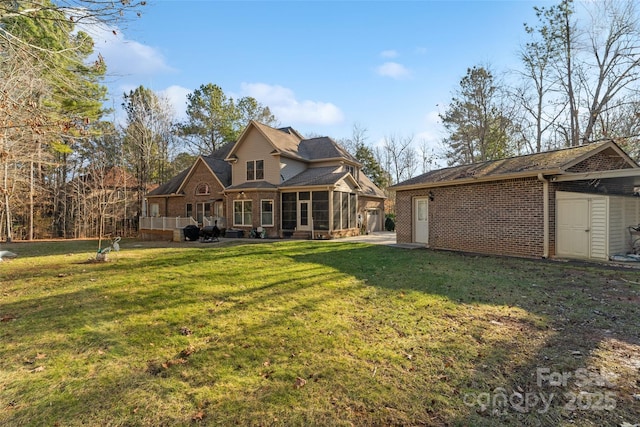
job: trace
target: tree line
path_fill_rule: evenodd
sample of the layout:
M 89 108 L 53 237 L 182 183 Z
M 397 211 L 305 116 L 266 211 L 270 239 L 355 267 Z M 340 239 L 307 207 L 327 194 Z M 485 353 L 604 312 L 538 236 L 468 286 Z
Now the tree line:
M 548 7 L 535 7 L 537 22 L 523 25 L 528 39 L 518 53 L 520 67 L 497 76 L 490 65 L 477 65 L 470 67 L 453 94 L 450 104 L 440 115 L 447 135 L 444 139 L 445 157 L 449 165 L 471 163 L 502 158 L 507 156 L 581 145 L 607 139 L 614 140 L 636 158 L 640 157 L 638 138 L 640 103 L 638 80 L 640 76 L 640 26 L 637 3 L 633 1 L 603 0 L 581 3 L 578 10 L 572 0 L 561 0 L 558 4 Z
M 439 159 L 451 166 L 488 161 L 518 155 L 570 147 L 605 140 L 614 140 L 635 159 L 640 160 L 640 26 L 637 3 L 633 1 L 605 0 L 575 4 L 573 0 L 561 0 L 558 4 L 547 7 L 534 7 L 537 23 L 523 23 L 523 30 L 527 40 L 518 51 L 519 67 L 498 72 L 489 64 L 477 64 L 469 67 L 452 94 L 450 101 L 438 115 L 444 131 L 439 153 L 424 141 L 416 141 L 413 136 L 387 135 L 377 147 L 368 147 L 362 142 L 367 131 L 360 126 L 354 126 L 352 138 L 341 141 L 354 152 L 361 148 L 374 158 L 383 175 L 382 184 L 394 184 L 430 170 Z
M 123 95 L 122 108 L 126 116 L 123 125 L 107 120 L 110 111 L 104 107 L 108 90 L 102 83 L 108 67 L 101 55 L 93 55 L 93 41 L 86 30 L 92 26 L 108 26 L 116 29 L 118 24 L 141 15 L 146 1 L 118 0 L 0 1 L 0 236 L 6 240 L 54 237 L 91 237 L 110 232 L 124 234 L 135 231 L 137 217 L 142 213 L 144 196 L 151 187 L 164 182 L 189 165 L 198 154 L 209 154 L 222 145 L 236 139 L 248 120 L 255 119 L 268 124 L 277 122 L 269 109 L 250 97 L 235 100 L 226 96 L 219 86 L 205 83 L 188 96 L 187 121 L 177 122 L 167 99 L 142 86 Z
M 100 55 L 93 55 L 93 39 L 83 30 L 95 25 L 113 26 L 141 15 L 146 1 L 119 0 L 0 1 L 0 238 L 89 237 L 111 232 L 123 235 L 136 230 L 136 219 L 142 212 L 145 192 L 190 166 L 197 155 L 208 154 L 236 139 L 251 118 L 274 127 L 280 124 L 269 108 L 250 97 L 232 99 L 215 83 L 203 84 L 187 96 L 186 120 L 178 122 L 168 100 L 143 85 L 123 95 L 122 109 L 126 117 L 121 124 L 109 119 L 110 111 L 104 107 L 107 95 L 103 82 L 108 66 Z M 614 139 L 636 158 L 640 155 L 638 140 L 638 85 L 640 58 L 640 29 L 635 2 L 606 0 L 581 4 L 585 9 L 578 11 L 572 0 L 562 0 L 554 6 L 535 8 L 537 22 L 522 26 L 528 41 L 519 49 L 520 69 L 498 73 L 488 64 L 470 66 L 445 109 L 438 114 L 445 130 L 441 156 L 451 165 L 491 160 L 513 155 L 578 145 L 604 139 Z M 413 136 L 387 135 L 380 145 L 372 146 L 364 126 L 354 125 L 351 137 L 337 140 L 362 163 L 364 172 L 382 189 L 431 169 L 439 154 L 424 141 L 416 141 Z

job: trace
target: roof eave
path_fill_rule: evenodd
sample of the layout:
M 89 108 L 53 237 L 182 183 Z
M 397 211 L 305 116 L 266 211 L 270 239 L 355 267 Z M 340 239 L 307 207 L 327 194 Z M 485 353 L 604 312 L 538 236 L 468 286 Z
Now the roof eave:
M 470 178 L 433 182 L 427 182 L 405 185 L 396 185 L 389 187 L 390 190 L 397 191 L 405 191 L 414 189 L 440 187 L 460 185 L 483 182 L 498 181 L 523 178 L 536 177 L 541 174 L 545 176 L 549 176 L 560 175 L 564 173 L 561 169 L 551 169 L 549 170 L 539 170 L 506 174 L 502 175 L 491 175 L 475 178 Z
M 160 198 L 179 197 L 183 197 L 186 195 L 183 193 L 172 193 L 170 194 L 160 194 L 154 195 L 148 194 L 144 197 L 149 198 L 153 198 L 157 197 Z
M 625 169 L 602 171 L 597 171 L 577 173 L 565 173 L 561 175 L 555 176 L 552 179 L 553 182 L 565 182 L 585 180 L 602 179 L 627 178 L 640 178 L 640 168 L 629 168 Z
M 279 186 L 277 190 L 282 191 L 289 192 L 294 191 L 298 191 L 321 190 L 331 190 L 335 189 L 336 185 L 332 184 L 326 185 L 328 184 L 318 184 L 314 185 L 306 185 L 284 186 Z

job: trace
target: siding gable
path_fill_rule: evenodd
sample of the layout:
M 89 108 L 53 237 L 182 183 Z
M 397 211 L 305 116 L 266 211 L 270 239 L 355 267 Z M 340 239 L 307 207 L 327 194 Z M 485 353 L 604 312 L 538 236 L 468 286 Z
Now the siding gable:
M 244 134 L 242 140 L 234 149 L 234 153 L 238 160 L 232 166 L 232 185 L 239 185 L 247 182 L 247 161 L 253 161 L 260 160 L 264 161 L 264 179 L 255 181 L 264 181 L 276 185 L 280 184 L 280 165 L 279 156 L 274 156 L 274 146 L 254 127 Z

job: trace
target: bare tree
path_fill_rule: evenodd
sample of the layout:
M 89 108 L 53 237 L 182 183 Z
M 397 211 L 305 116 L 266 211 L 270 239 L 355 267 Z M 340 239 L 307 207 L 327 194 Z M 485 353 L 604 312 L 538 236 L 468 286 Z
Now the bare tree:
M 553 60 L 556 55 L 556 46 L 551 38 L 545 36 L 549 28 L 545 27 L 535 28 L 525 24 L 525 30 L 533 38 L 522 47 L 519 54 L 523 69 L 519 74 L 521 79 L 520 84 L 513 89 L 511 93 L 522 112 L 518 121 L 522 137 L 530 152 L 542 152 L 545 141 L 545 137 L 565 110 L 564 104 L 557 101 L 555 92 L 560 80 L 552 70 Z M 543 11 L 536 9 L 539 19 Z M 535 37 L 539 34 L 543 35 L 539 40 Z
M 46 121 L 41 105 L 41 98 L 46 86 L 39 76 L 39 69 L 34 66 L 25 68 L 24 63 L 31 63 L 25 52 L 12 50 L 0 60 L 0 190 L 2 196 L 2 212 L 4 228 L 7 242 L 13 239 L 13 204 L 17 203 L 30 208 L 30 225 L 29 236 L 33 236 L 33 200 L 35 188 L 33 172 L 35 161 L 40 164 L 43 160 L 37 156 L 41 154 L 40 141 L 47 130 L 42 127 Z
M 354 123 L 352 126 L 352 132 L 351 137 L 347 138 L 343 138 L 338 141 L 341 146 L 354 156 L 359 146 L 367 145 L 367 132 L 368 132 L 367 128 L 363 126 L 359 123 Z
M 32 18 L 46 15 L 48 20 L 56 25 L 72 23 L 86 26 L 107 25 L 112 26 L 121 25 L 133 16 L 140 16 L 142 7 L 146 5 L 146 0 L 57 0 L 55 3 L 49 0 L 23 0 L 19 1 L 0 1 L 0 22 L 18 18 Z M 57 55 L 65 54 L 66 50 L 42 45 L 25 38 L 20 34 L 0 25 L 0 39 L 4 45 L 26 52 L 32 52 L 37 51 Z
M 589 97 L 588 111 L 585 128 L 582 137 L 585 142 L 590 141 L 599 122 L 600 117 L 608 108 L 615 106 L 614 101 L 621 96 L 623 91 L 640 78 L 640 25 L 636 3 L 632 1 L 623 2 L 607 0 L 592 3 L 591 17 L 592 21 L 588 34 L 589 42 L 589 55 L 592 59 L 587 65 L 596 72 L 589 74 L 596 76 L 593 80 L 585 79 L 584 85 Z M 603 128 L 601 132 L 606 135 L 609 131 Z
M 141 86 L 125 95 L 124 109 L 127 114 L 127 123 L 124 131 L 127 156 L 142 190 L 139 194 L 138 212 L 142 212 L 142 207 L 145 189 L 151 184 L 165 182 L 173 173 L 170 164 L 170 155 L 173 149 L 172 142 L 172 126 L 174 114 L 168 101 L 148 89 Z
M 421 170 L 421 173 L 425 173 L 431 170 L 435 163 L 436 157 L 435 150 L 428 143 L 426 139 L 422 139 L 419 144 L 417 150 L 417 154 L 419 154 Z
M 522 74 L 536 88 L 533 97 L 530 91 L 520 91 L 521 104 L 535 123 L 535 151 L 541 150 L 544 134 L 553 130 L 556 136 L 549 135 L 547 139 L 550 145 L 557 139 L 565 140 L 563 145 L 574 146 L 602 137 L 612 136 L 609 120 L 616 115 L 611 112 L 627 104 L 627 99 L 636 89 L 635 84 L 640 78 L 640 25 L 636 3 L 631 0 L 606 0 L 585 3 L 585 12 L 592 18 L 588 25 L 581 26 L 575 14 L 573 0 L 561 0 L 557 5 L 546 8 L 535 8 L 540 25 L 534 29 L 525 25 L 525 29 L 535 38 L 523 49 L 521 56 L 524 67 Z
M 413 146 L 414 136 L 405 136 L 391 135 L 385 137 L 381 149 L 376 150 L 379 164 L 390 174 L 392 185 L 414 177 L 418 165 L 416 152 Z

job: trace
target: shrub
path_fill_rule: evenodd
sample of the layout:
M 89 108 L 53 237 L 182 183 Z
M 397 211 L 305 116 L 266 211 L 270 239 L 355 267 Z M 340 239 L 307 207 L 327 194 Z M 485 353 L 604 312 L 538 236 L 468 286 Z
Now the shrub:
M 393 219 L 389 216 L 387 216 L 385 220 L 385 227 L 386 231 L 395 231 L 395 223 Z

